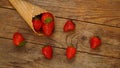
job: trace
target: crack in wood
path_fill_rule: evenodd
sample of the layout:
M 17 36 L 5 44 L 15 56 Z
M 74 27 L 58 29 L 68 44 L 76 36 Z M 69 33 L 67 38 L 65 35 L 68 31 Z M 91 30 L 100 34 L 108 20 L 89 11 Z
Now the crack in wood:
M 111 56 L 104 55 L 93 53 L 91 53 L 83 51 L 77 51 L 81 53 L 86 53 L 91 55 L 95 55 L 104 57 L 113 58 L 120 60 L 120 58 Z
M 16 10 L 13 8 L 7 7 L 5 6 L 1 6 L 0 4 L 0 8 L 1 8 L 12 10 Z
M 71 19 L 71 20 L 84 22 L 87 23 L 99 25 L 111 27 L 120 28 L 119 26 L 114 26 L 105 24 L 101 24 L 93 22 L 82 20 L 75 19 Z M 69 18 L 63 17 L 55 16 L 56 18 L 69 19 L 71 18 Z
M 114 19 L 107 20 L 102 23 L 106 23 L 116 20 L 120 20 L 120 18 L 112 18 Z

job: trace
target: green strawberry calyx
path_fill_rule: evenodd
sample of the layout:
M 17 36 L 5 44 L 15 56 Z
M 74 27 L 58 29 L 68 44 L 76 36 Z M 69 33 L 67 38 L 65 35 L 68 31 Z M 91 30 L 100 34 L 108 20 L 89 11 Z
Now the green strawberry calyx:
M 48 18 L 46 18 L 45 21 L 46 24 L 50 23 L 52 20 L 52 18 L 50 17 Z
M 22 47 L 23 46 L 28 42 L 26 41 L 22 41 L 18 46 Z

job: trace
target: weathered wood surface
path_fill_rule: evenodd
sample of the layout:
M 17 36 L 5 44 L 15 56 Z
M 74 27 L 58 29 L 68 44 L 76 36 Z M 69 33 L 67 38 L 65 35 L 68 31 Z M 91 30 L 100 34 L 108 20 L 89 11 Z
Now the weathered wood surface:
M 1 7 L 1 13 L 0 11 L 1 16 L 0 16 L 2 20 L 0 20 L 0 22 L 5 22 L 1 24 L 0 35 L 0 36 L 8 38 L 12 38 L 13 33 L 17 31 L 21 32 L 21 33 L 25 34 L 26 39 L 31 42 L 37 43 L 41 43 L 52 42 L 53 44 L 57 44 L 54 46 L 59 47 L 66 48 L 67 46 L 66 41 L 66 37 L 67 39 L 68 44 L 69 42 L 68 46 L 70 43 L 72 39 L 72 43 L 76 46 L 76 45 L 78 46 L 78 50 L 83 51 L 89 52 L 92 53 L 90 52 L 97 54 L 101 53 L 99 54 L 115 57 L 120 58 L 120 28 L 117 28 L 105 26 L 93 24 L 86 23 L 78 21 L 74 21 L 76 25 L 76 30 L 75 32 L 65 33 L 63 31 L 63 26 L 65 23 L 66 19 L 56 18 L 56 28 L 53 35 L 50 39 L 53 39 L 51 40 L 46 41 L 47 38 L 43 36 L 44 37 L 40 37 L 34 34 L 25 22 L 20 17 L 17 13 L 16 11 L 7 9 L 2 9 Z M 89 38 L 94 35 L 97 35 L 101 37 L 102 39 L 102 46 L 99 48 L 103 50 L 97 50 L 100 52 L 94 51 L 92 52 L 89 47 Z M 77 45 L 77 41 L 78 39 L 78 43 Z M 6 21 L 3 20 L 6 19 Z M 5 18 L 8 17 L 10 18 Z M 40 39 L 43 38 L 45 39 Z
M 92 55 L 90 54 L 77 52 L 76 56 L 77 57 L 72 60 L 68 61 L 65 56 L 65 50 L 63 49 L 58 48 L 54 48 L 54 53 L 53 57 L 54 56 L 52 60 L 48 60 L 44 58 L 40 51 L 42 47 L 43 46 L 39 44 L 35 45 L 37 44 L 27 43 L 27 45 L 25 47 L 19 48 L 12 46 L 12 40 L 10 39 L 0 39 L 1 42 L 0 43 L 1 47 L 0 45 L 0 68 L 102 68 L 100 67 L 105 68 L 118 68 L 120 63 L 120 60 L 108 57 L 103 57 L 95 55 Z M 7 44 L 6 42 L 7 40 Z
M 0 68 L 14 68 L 29 68 L 48 68 L 46 67 L 55 68 L 67 68 L 65 67 L 74 68 L 72 67 L 79 68 L 119 68 L 120 64 L 120 28 L 117 26 L 115 25 L 117 24 L 119 25 L 120 20 L 118 19 L 109 22 L 112 22 L 112 24 L 108 22 L 107 24 L 101 22 L 105 20 L 100 18 L 100 19 L 99 23 L 98 23 L 97 19 L 93 20 L 90 20 L 92 21 L 88 23 L 87 24 L 86 20 L 80 21 L 79 19 L 85 18 L 83 17 L 85 16 L 76 18 L 76 15 L 68 16 L 76 13 L 70 13 L 70 11 L 73 12 L 73 10 L 66 11 L 67 9 L 67 6 L 63 6 L 66 5 L 70 6 L 71 9 L 73 9 L 72 6 L 75 8 L 78 6 L 76 6 L 70 5 L 68 4 L 72 2 L 72 1 L 67 3 L 67 1 L 63 2 L 64 1 L 52 1 L 55 3 L 55 4 L 53 4 L 50 2 L 53 0 L 49 1 L 51 0 L 46 1 L 48 2 L 40 1 L 42 3 L 40 6 L 47 9 L 52 12 L 55 13 L 56 17 L 56 28 L 53 35 L 52 36 L 48 38 L 44 36 L 39 37 L 33 32 L 21 17 L 16 11 L 17 10 L 10 10 L 13 9 L 7 1 L 1 0 L 0 5 L 1 6 L 3 6 L 0 9 L 0 46 Z M 14 47 L 12 43 L 12 36 L 14 32 L 15 32 L 18 31 L 22 33 L 28 42 L 28 43 L 25 47 L 19 48 Z M 55 50 L 54 51 L 54 56 L 53 60 L 48 60 L 44 59 L 40 51 L 44 44 L 46 44 L 47 43 L 51 43 Z M 70 61 L 71 62 L 67 61 L 67 60 L 65 56 L 65 47 L 66 49 L 67 45 L 70 45 L 71 41 L 74 46 L 77 46 L 77 53 L 76 58 Z M 102 46 L 95 50 L 91 50 L 89 46 L 89 38 L 94 35 L 98 35 L 100 36 L 102 40 Z M 74 32 L 64 33 L 63 30 L 63 26 L 67 19 L 65 18 L 72 18 L 76 25 L 76 29 Z M 114 11 L 114 9 L 119 8 L 115 6 L 113 7 L 115 8 L 101 13 L 105 13 L 107 16 L 107 13 Z M 111 16 L 113 15 L 114 17 L 114 14 L 119 16 L 120 14 L 118 13 L 112 13 Z M 54 10 L 50 9 L 54 5 L 56 4 L 56 6 Z M 58 12 L 58 10 L 57 6 L 62 6 L 62 7 Z M 50 7 L 45 6 L 45 3 L 48 3 Z M 78 5 L 77 0 L 73 3 L 77 3 L 75 4 Z M 90 1 L 86 1 L 82 3 L 86 3 Z M 106 1 L 105 4 L 106 4 L 110 3 Z M 66 12 L 65 13 L 61 12 L 62 10 Z M 118 3 L 117 2 L 117 1 L 118 0 L 112 2 Z M 7 7 L 7 8 L 11 7 L 9 8 L 11 9 L 6 9 L 6 5 Z M 61 9 L 63 8 L 66 8 L 65 10 Z M 111 4 L 107 5 L 106 6 L 106 7 L 110 5 Z M 89 12 L 85 12 L 88 14 L 89 14 Z M 105 26 L 107 25 L 112 25 L 110 26 Z M 57 5 L 56 3 L 60 3 Z M 81 4 L 85 6 L 87 5 Z M 119 10 L 115 12 L 119 12 Z M 102 25 L 98 25 L 100 24 L 104 24 Z M 95 7 L 90 6 L 93 8 Z M 92 4 L 92 2 L 89 3 Z M 94 1 L 93 4 L 95 4 Z M 55 10 L 56 8 L 57 12 Z M 106 19 L 108 18 L 106 17 L 105 17 Z M 93 23 L 91 23 L 91 22 L 95 22 Z M 112 7 L 107 7 L 110 8 Z M 91 11 L 93 10 L 92 8 Z M 93 15 L 95 14 L 90 14 Z M 110 27 L 113 26 L 115 27 Z M 4 9 L 3 7 L 4 5 Z M 67 40 L 67 44 L 66 42 Z
M 65 18 L 69 18 L 81 21 L 84 21 L 86 23 L 90 23 L 94 24 L 103 25 L 114 27 L 120 27 L 120 8 L 119 10 L 120 6 L 119 8 L 120 4 L 119 5 L 120 1 L 120 0 L 99 0 L 101 1 L 97 0 L 68 0 L 70 1 L 66 0 L 46 0 L 48 1 L 42 0 L 25 0 L 40 6 L 42 8 L 44 8 L 48 10 L 49 11 L 53 12 L 56 17 Z M 9 4 L 9 2 L 5 0 L 1 0 L 0 5 L 1 5 L 3 6 L 1 7 L 12 8 L 11 4 Z

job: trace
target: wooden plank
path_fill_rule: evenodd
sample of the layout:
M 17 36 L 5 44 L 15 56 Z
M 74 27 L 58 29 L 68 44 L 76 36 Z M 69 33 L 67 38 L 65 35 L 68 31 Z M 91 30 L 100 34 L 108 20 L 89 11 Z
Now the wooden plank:
M 65 23 L 66 19 L 57 18 L 55 19 L 56 21 L 54 34 L 50 37 L 48 38 L 44 36 L 38 36 L 34 34 L 34 33 L 28 26 L 24 21 L 19 15 L 16 11 L 7 9 L 4 9 L 0 8 L 0 22 L 3 24 L 0 24 L 1 29 L 0 30 L 0 37 L 5 38 L 13 39 L 12 38 L 13 33 L 17 31 L 22 33 L 25 37 L 28 42 L 39 44 L 51 43 L 55 47 L 61 48 L 65 48 L 69 45 L 70 45 L 72 39 L 72 43 L 75 47 L 77 44 L 77 50 L 80 51 L 87 52 L 93 54 L 101 55 L 116 58 L 120 58 L 120 28 L 111 27 L 99 25 L 87 23 L 82 22 L 78 21 L 74 21 L 76 25 L 76 30 L 73 32 L 64 33 L 63 31 L 63 27 Z M 96 50 L 91 50 L 89 46 L 89 38 L 94 35 L 97 35 L 101 37 L 102 41 L 102 44 L 100 48 Z M 69 44 L 66 44 L 66 40 L 67 42 Z M 78 45 L 77 43 L 78 40 Z M 67 40 L 66 38 L 67 36 Z
M 104 57 L 93 55 L 90 54 L 77 52 L 76 57 L 73 59 L 69 61 L 67 60 L 65 55 L 65 51 L 64 49 L 54 48 L 52 49 L 54 49 L 54 53 L 53 58 L 54 59 L 50 60 L 45 59 L 41 53 L 41 48 L 44 46 L 40 44 L 35 45 L 37 44 L 27 43 L 26 46 L 22 47 L 17 47 L 13 46 L 12 41 L 13 40 L 0 38 L 0 64 L 0 68 L 9 68 L 7 67 L 12 68 L 49 68 L 47 67 L 52 68 L 67 68 L 65 67 L 74 68 L 72 67 L 77 68 L 102 68 L 100 67 L 105 68 L 118 68 L 120 64 L 120 59 L 116 59 L 112 58 Z M 6 42 L 7 40 L 7 44 Z
M 1 0 L 0 2 L 0 6 L 11 6 L 11 5 L 8 0 L 4 1 L 6 0 Z
M 1 0 L 0 3 L 0 7 L 3 7 L 13 9 L 12 5 L 10 4 L 8 0 Z
M 59 1 L 55 0 L 57 1 L 50 0 L 44 1 L 46 0 L 28 0 L 28 1 L 37 5 L 41 7 L 42 8 L 47 9 L 49 11 L 53 12 L 56 17 L 60 17 L 74 19 L 82 21 L 85 21 L 85 23 L 99 24 L 100 26 L 101 24 L 104 25 L 116 27 L 120 27 L 120 12 L 119 8 L 120 4 L 119 5 L 120 1 L 118 0 L 104 0 L 106 1 L 102 0 L 103 1 L 95 0 L 97 1 L 93 0 L 70 0 L 69 2 L 67 1 Z M 4 6 L 8 6 L 6 7 L 9 8 L 7 7 L 12 5 L 8 4 L 8 1 L 6 1 L 2 0 L 0 4 L 0 5 Z

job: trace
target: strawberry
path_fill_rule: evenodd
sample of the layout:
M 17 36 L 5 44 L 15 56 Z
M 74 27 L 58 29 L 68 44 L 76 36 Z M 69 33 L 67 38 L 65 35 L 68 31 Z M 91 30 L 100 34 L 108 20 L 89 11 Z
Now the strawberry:
M 44 24 L 43 27 L 43 32 L 46 36 L 50 36 L 52 34 L 54 27 L 54 22 L 50 22 L 52 23 Z
M 98 45 L 99 47 L 101 43 L 101 39 L 99 37 L 95 36 L 93 36 L 90 40 L 90 45 L 92 49 L 94 49 L 98 47 Z
M 52 59 L 53 50 L 51 46 L 49 45 L 48 45 L 42 48 L 42 54 L 48 59 Z
M 72 46 L 68 46 L 66 50 L 66 53 L 67 59 L 71 59 L 75 56 L 76 52 L 76 48 Z
M 40 32 L 41 27 L 42 29 L 42 24 L 43 24 L 40 19 L 36 16 L 37 17 L 34 17 L 32 21 L 34 29 L 36 32 Z
M 14 32 L 13 38 L 13 42 L 15 46 L 23 46 L 27 43 L 26 42 L 24 38 L 21 33 L 17 32 L 15 34 Z
M 65 23 L 64 27 L 63 31 L 64 29 L 64 33 L 65 32 L 71 31 L 75 29 L 75 24 L 70 20 L 69 20 Z
M 51 13 L 47 12 L 43 13 L 42 12 L 41 21 L 44 23 L 49 23 L 54 21 L 54 17 Z
M 50 36 L 52 33 L 54 29 L 54 18 L 52 14 L 48 12 L 44 13 L 43 13 L 41 17 L 41 21 L 43 22 L 43 27 L 42 28 L 43 32 L 46 36 Z

